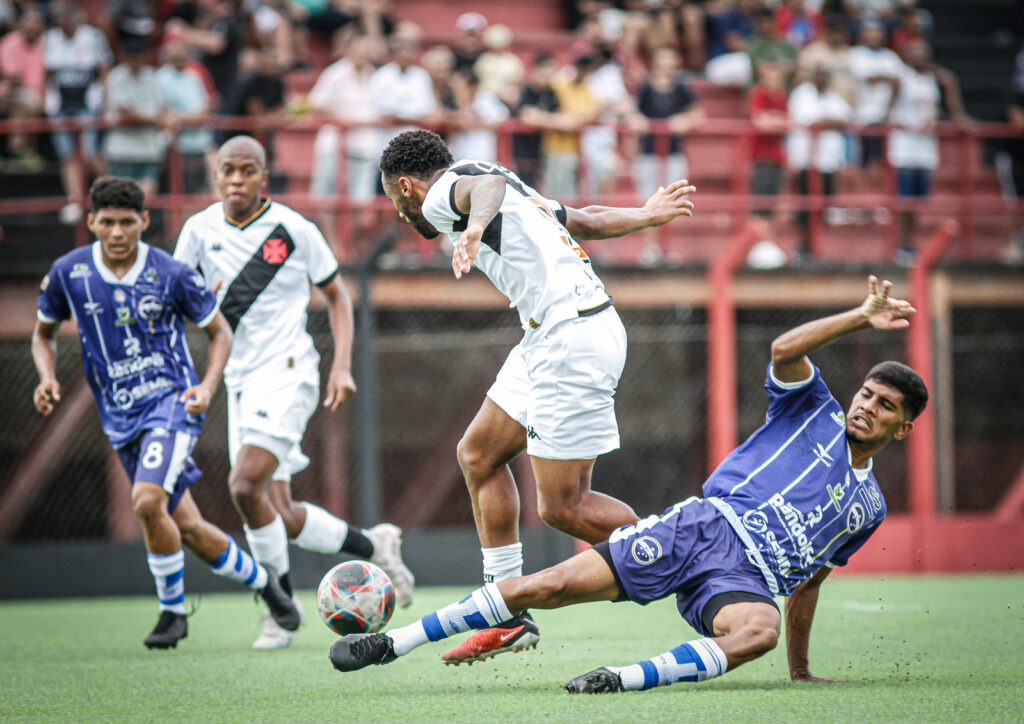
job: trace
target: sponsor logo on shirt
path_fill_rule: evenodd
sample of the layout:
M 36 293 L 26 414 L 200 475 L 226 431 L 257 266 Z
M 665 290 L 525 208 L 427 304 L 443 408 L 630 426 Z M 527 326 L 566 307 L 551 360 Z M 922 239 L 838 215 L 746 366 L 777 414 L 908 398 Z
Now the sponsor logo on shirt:
M 650 565 L 661 558 L 663 551 L 660 542 L 654 538 L 649 536 L 644 536 L 637 539 L 632 543 L 631 550 L 632 556 L 637 563 L 644 566 Z
M 173 382 L 169 379 L 162 376 L 152 380 L 147 380 L 132 388 L 128 389 L 123 388 L 118 390 L 114 393 L 114 401 L 117 406 L 124 410 L 131 408 L 135 401 L 146 397 L 157 391 L 173 387 Z
M 118 319 L 115 322 L 115 326 L 124 326 L 135 323 L 136 319 L 131 316 L 131 310 L 127 307 L 117 307 L 116 311 Z
M 158 296 L 147 294 L 140 299 L 137 306 L 139 315 L 143 320 L 151 321 L 159 318 L 163 310 L 163 303 Z
M 136 357 L 115 362 L 108 364 L 107 371 L 108 377 L 115 380 L 142 372 L 148 369 L 161 368 L 164 366 L 164 359 L 161 353 L 155 352 L 147 356 Z
M 762 512 L 758 510 L 748 510 L 742 517 L 743 525 L 749 530 L 756 533 L 762 534 L 767 531 L 767 516 Z
M 94 316 L 100 314 L 103 310 L 101 306 L 98 302 L 85 302 L 83 306 L 87 315 Z
M 855 533 L 863 527 L 867 517 L 863 506 L 858 502 L 854 502 L 850 507 L 847 517 L 847 530 L 851 533 Z
M 844 412 L 832 412 L 830 415 L 833 420 L 841 427 L 845 427 L 846 421 Z
M 876 511 L 881 510 L 882 506 L 879 491 L 873 486 L 867 484 L 866 488 L 872 504 Z
M 115 289 L 113 293 L 113 298 L 115 302 L 119 304 L 123 304 L 126 300 L 126 296 L 124 292 L 119 289 Z
M 834 458 L 830 455 L 820 442 L 816 444 L 816 448 L 812 449 L 815 455 L 825 466 L 830 468 L 832 463 L 834 462 Z
M 91 271 L 86 263 L 76 263 L 73 267 L 70 273 L 70 278 L 85 278 L 91 276 Z
M 143 277 L 146 281 L 154 284 L 158 282 L 159 277 L 155 269 L 151 267 L 144 272 Z
M 808 528 L 800 511 L 787 502 L 781 494 L 775 493 L 768 501 L 784 524 L 802 562 L 806 566 L 813 565 L 813 548 L 807 534 Z

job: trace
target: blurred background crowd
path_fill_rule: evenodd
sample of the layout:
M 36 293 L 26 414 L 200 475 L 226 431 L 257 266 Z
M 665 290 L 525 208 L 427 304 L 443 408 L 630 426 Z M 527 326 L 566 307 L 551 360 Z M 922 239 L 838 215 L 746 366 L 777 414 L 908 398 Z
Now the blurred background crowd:
M 104 0 L 93 2 L 0 0 L 0 118 L 100 121 L 95 129 L 0 133 L 0 174 L 34 174 L 56 163 L 66 199 L 58 214 L 62 224 L 79 225 L 88 177 L 105 172 L 136 178 L 150 194 L 171 191 L 166 162 L 172 142 L 180 158 L 184 193 L 210 191 L 212 150 L 232 133 L 251 132 L 266 142 L 273 163 L 272 190 L 367 201 L 380 194 L 375 162 L 390 136 L 414 124 L 445 133 L 455 156 L 508 163 L 528 182 L 552 197 L 571 198 L 631 194 L 643 198 L 671 179 L 702 175 L 688 163 L 687 140 L 714 116 L 733 115 L 753 122 L 747 192 L 760 200 L 754 212 L 771 225 L 781 218 L 770 198 L 784 192 L 832 194 L 883 189 L 910 200 L 930 196 L 941 160 L 936 121 L 949 120 L 966 130 L 972 122 L 956 77 L 932 51 L 933 14 L 913 0 L 581 0 L 564 3 L 562 34 L 520 43 L 518 28 L 488 20 L 486 10 L 461 12 L 450 27 L 424 28 L 404 16 L 404 5 L 382 0 Z M 305 117 L 323 122 L 302 152 L 309 177 L 291 184 L 273 133 L 283 122 Z M 1024 50 L 997 103 L 1002 117 L 1024 131 Z M 1024 184 L 1021 142 L 1008 139 L 998 147 L 1005 196 Z M 826 208 L 828 224 L 891 221 L 885 209 Z M 798 264 L 809 256 L 809 212 L 790 212 L 797 232 L 789 260 Z M 896 261 L 910 262 L 914 253 L 914 213 L 900 213 Z M 1004 261 L 1020 261 L 1024 243 L 1018 219 L 1007 226 Z M 708 112 L 708 99 L 740 98 L 735 108 Z M 499 129 L 512 129 L 504 146 Z

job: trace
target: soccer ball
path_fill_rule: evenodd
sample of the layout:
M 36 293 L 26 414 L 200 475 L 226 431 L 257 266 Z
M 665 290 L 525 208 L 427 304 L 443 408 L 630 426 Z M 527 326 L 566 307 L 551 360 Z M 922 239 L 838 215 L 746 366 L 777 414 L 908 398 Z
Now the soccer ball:
M 337 634 L 372 633 L 381 630 L 389 621 L 395 608 L 396 594 L 391 580 L 381 568 L 366 561 L 354 560 L 339 564 L 327 572 L 319 584 L 317 594 L 317 606 L 321 618 L 328 627 Z

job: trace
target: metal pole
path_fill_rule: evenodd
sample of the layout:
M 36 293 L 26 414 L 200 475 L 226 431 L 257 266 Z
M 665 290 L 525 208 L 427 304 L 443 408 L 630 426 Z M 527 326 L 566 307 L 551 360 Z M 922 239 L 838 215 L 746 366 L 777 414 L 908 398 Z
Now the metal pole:
M 398 231 L 392 226 L 378 241 L 370 253 L 358 268 L 359 299 L 358 320 L 355 337 L 356 357 L 355 377 L 358 390 L 356 397 L 358 419 L 356 426 L 356 451 L 358 466 L 356 522 L 365 527 L 375 525 L 382 517 L 381 493 L 382 484 L 379 430 L 379 389 L 376 362 L 376 314 L 371 295 L 372 278 L 381 255 L 391 248 Z

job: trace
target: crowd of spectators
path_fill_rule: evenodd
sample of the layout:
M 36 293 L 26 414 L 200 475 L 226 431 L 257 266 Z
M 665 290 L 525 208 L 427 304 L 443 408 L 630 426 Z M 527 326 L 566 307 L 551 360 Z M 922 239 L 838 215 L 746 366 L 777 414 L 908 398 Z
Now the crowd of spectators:
M 457 156 L 498 160 L 500 123 L 516 118 L 533 128 L 516 130 L 510 147 L 514 166 L 526 180 L 553 196 L 571 197 L 629 190 L 643 196 L 688 171 L 685 137 L 706 120 L 695 78 L 744 89 L 749 116 L 760 132 L 752 144 L 751 190 L 766 217 L 769 197 L 785 191 L 834 193 L 840 170 L 856 165 L 858 190 L 879 189 L 883 159 L 898 169 L 900 195 L 927 196 L 938 160 L 938 144 L 931 130 L 944 107 L 955 121 L 965 118 L 954 76 L 932 63 L 929 47 L 930 16 L 912 0 L 584 0 L 570 3 L 575 30 L 571 42 L 549 51 L 522 51 L 512 29 L 471 11 L 458 16 L 448 44 L 427 46 L 422 29 L 397 17 L 388 0 L 111 0 L 91 25 L 78 5 L 68 0 L 0 0 L 0 116 L 106 121 L 117 126 L 103 132 L 20 133 L 0 137 L 4 170 L 37 171 L 45 154 L 59 162 L 67 200 L 60 219 L 77 223 L 86 174 L 109 171 L 138 179 L 149 192 L 166 187 L 166 148 L 173 141 L 181 156 L 186 192 L 208 190 L 212 147 L 235 131 L 207 121 L 216 116 L 250 116 L 246 130 L 260 136 L 273 155 L 273 129 L 288 115 L 303 115 L 341 123 L 320 128 L 310 160 L 310 193 L 326 198 L 339 192 L 338 168 L 348 169 L 340 188 L 356 201 L 380 194 L 375 164 L 382 147 L 402 128 L 423 125 L 443 131 Z M 306 99 L 286 98 L 285 75 L 294 70 L 320 73 Z M 327 46 L 333 62 L 322 68 L 311 67 L 310 47 Z M 912 254 L 913 217 L 906 213 L 902 222 L 904 253 Z M 801 234 L 800 256 L 807 254 L 808 213 L 796 215 Z

